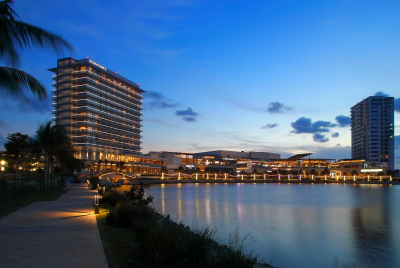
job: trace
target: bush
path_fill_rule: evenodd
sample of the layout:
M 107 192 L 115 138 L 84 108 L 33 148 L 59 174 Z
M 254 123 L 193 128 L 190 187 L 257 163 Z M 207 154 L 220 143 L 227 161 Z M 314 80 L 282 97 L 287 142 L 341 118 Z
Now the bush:
M 110 190 L 111 191 L 105 191 L 107 192 L 103 195 L 102 200 L 103 203 L 107 203 L 113 206 L 115 206 L 119 203 L 121 202 L 125 202 L 129 201 L 125 194 L 123 194 L 119 192 Z
M 240 241 L 238 233 L 238 229 L 236 229 L 233 235 L 230 236 L 229 242 L 227 247 L 221 247 L 218 255 L 213 260 L 211 267 L 232 268 L 238 267 L 236 268 L 250 268 L 254 267 L 257 263 L 257 256 L 253 256 L 251 251 L 249 254 L 244 253 L 244 248 L 246 240 L 252 240 L 252 237 L 249 237 L 249 234 L 247 235 Z M 273 267 L 268 265 L 267 265 L 267 267 Z
M 147 205 L 153 201 L 153 197 L 151 196 L 150 196 L 146 199 L 144 199 L 144 197 L 146 189 L 150 188 L 150 185 L 142 182 L 139 183 L 141 184 L 133 185 L 132 186 L 129 191 L 125 191 L 125 195 L 128 197 L 131 202 L 137 204 L 137 203 L 141 203 L 145 205 Z
M 99 177 L 95 176 L 90 178 L 89 179 L 89 188 L 94 189 L 96 188 L 98 183 L 99 183 L 100 180 Z
M 132 216 L 132 214 L 133 204 L 127 201 L 123 202 L 119 202 L 116 206 L 116 207 L 111 209 L 107 215 L 106 218 L 107 224 L 112 225 L 118 227 L 129 227 L 131 222 Z

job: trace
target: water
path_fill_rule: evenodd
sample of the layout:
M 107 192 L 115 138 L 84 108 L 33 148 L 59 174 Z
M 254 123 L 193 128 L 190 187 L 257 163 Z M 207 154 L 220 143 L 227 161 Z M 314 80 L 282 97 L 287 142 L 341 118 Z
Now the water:
M 226 240 L 237 227 L 242 237 L 250 232 L 256 240 L 247 246 L 247 250 L 251 250 L 267 261 L 272 258 L 274 265 L 281 267 L 334 267 L 335 262 L 340 265 L 349 264 L 356 264 L 360 267 L 400 267 L 400 208 L 400 186 L 374 185 L 310 184 L 225 184 L 200 184 L 154 185 L 146 193 L 154 197 L 156 205 L 162 214 L 170 214 L 172 218 L 181 220 L 190 225 L 204 226 L 209 225 L 218 229 L 218 233 Z

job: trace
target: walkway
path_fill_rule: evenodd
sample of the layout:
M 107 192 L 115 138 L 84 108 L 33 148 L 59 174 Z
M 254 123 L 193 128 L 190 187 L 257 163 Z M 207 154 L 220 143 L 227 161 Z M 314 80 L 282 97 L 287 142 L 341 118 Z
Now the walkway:
M 95 191 L 87 189 L 86 184 L 74 184 L 69 191 L 55 201 L 36 202 L 18 211 L 0 219 L 0 267 L 38 267 L 42 268 L 51 267 L 85 267 L 108 268 L 107 262 L 94 213 L 93 204 Z

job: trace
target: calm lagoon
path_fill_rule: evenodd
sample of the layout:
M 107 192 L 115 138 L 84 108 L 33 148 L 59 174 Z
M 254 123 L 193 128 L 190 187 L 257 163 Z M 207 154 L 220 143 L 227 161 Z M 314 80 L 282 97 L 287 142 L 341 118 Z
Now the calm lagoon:
M 246 247 L 267 261 L 273 260 L 273 265 L 281 267 L 334 267 L 335 260 L 340 265 L 350 263 L 356 264 L 360 267 L 400 267 L 400 186 L 380 185 L 309 184 L 260 184 L 241 183 L 235 184 L 202 184 L 152 185 L 146 194 L 153 196 L 160 213 L 170 214 L 173 219 L 182 220 L 188 225 L 201 227 L 208 225 L 217 228 L 220 236 L 226 240 L 237 227 L 241 237 L 251 232 L 255 240 Z

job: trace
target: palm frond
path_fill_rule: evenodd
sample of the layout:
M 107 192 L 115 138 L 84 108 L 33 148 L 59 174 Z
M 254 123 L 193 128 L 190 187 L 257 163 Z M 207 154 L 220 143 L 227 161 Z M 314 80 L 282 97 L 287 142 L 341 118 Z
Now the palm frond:
M 49 49 L 61 55 L 64 51 L 73 51 L 72 46 L 61 37 L 38 27 L 31 25 L 15 19 L 18 16 L 10 6 L 13 2 L 8 0 L 6 1 L 0 2 L 0 57 L 11 63 L 13 66 L 17 66 L 19 61 L 18 51 L 27 48 L 36 48 Z
M 0 67 L 0 93 L 13 97 L 20 98 L 25 96 L 26 91 L 30 92 L 42 99 L 46 97 L 47 95 L 46 91 L 43 85 L 36 79 L 34 77 L 23 71 L 12 68 L 6 67 Z

